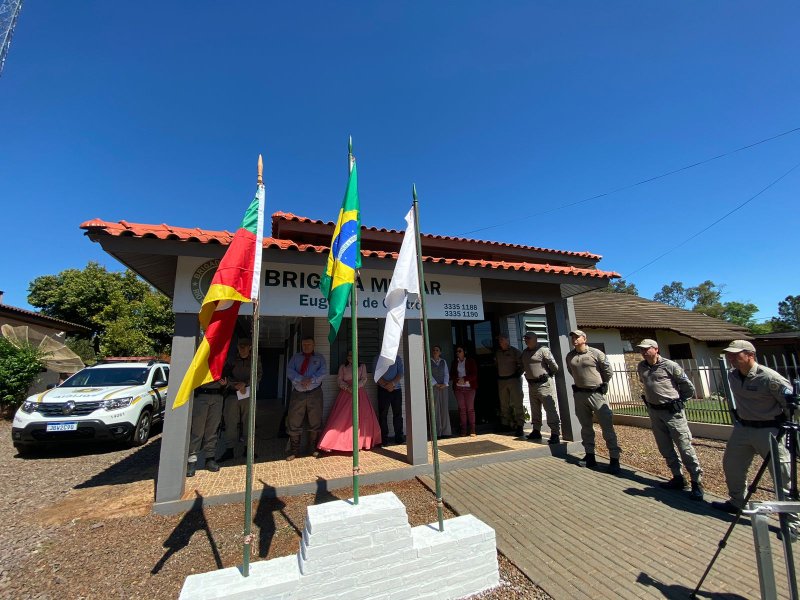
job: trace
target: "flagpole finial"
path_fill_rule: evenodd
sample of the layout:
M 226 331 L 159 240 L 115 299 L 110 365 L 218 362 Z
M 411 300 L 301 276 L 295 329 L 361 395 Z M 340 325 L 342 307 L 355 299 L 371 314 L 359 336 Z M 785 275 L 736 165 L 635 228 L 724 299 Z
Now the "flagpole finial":
M 348 154 L 351 154 L 352 156 L 352 137 L 350 134 L 348 144 Z
M 415 183 L 412 183 L 412 196 L 414 201 L 416 202 L 417 200 L 417 193 Z
M 259 154 L 257 165 L 257 181 L 258 185 L 263 185 L 263 159 L 261 154 Z

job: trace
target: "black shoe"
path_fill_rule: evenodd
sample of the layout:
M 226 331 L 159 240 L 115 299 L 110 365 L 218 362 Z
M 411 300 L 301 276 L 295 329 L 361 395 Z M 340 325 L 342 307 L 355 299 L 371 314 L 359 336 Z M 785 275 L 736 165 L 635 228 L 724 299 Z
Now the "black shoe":
M 716 509 L 728 513 L 735 514 L 739 512 L 739 509 L 732 504 L 729 500 L 723 502 L 715 501 L 711 503 L 711 506 Z
M 213 458 L 210 458 L 206 460 L 206 470 L 210 471 L 211 472 L 217 472 L 221 469 L 219 465 Z
M 395 443 L 399 445 L 400 444 L 404 444 L 406 441 L 406 436 L 402 434 L 395 436 Z
M 608 472 L 611 474 L 617 475 L 621 473 L 621 469 L 620 464 L 618 458 L 611 458 L 609 463 Z
M 551 435 L 551 436 L 548 441 L 548 444 L 552 445 L 559 444 L 560 442 L 560 436 L 558 435 Z
M 228 448 L 219 459 L 218 462 L 222 463 L 223 462 L 234 459 L 234 452 L 233 448 Z
M 592 469 L 597 467 L 596 458 L 594 454 L 587 454 L 583 458 L 578 461 L 580 466 Z
M 520 425 L 514 430 L 513 435 L 516 437 L 524 437 L 524 429 L 522 425 Z
M 532 440 L 540 440 L 542 439 L 542 435 L 540 431 L 535 429 L 534 429 L 527 435 L 527 439 Z
M 685 488 L 686 484 L 685 480 L 683 476 L 673 476 L 670 480 L 663 482 L 659 482 L 659 487 L 663 489 L 683 490 Z
M 194 477 L 196 473 L 196 462 L 189 462 L 187 465 L 186 477 Z
M 697 501 L 702 501 L 704 492 L 703 487 L 701 482 L 697 481 L 692 481 L 691 486 L 690 499 Z

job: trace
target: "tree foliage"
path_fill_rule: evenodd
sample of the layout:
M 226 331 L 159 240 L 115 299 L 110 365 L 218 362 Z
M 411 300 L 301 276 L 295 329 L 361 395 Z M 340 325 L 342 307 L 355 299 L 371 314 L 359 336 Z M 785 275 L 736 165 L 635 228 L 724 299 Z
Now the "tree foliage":
M 654 295 L 654 300 L 684 309 L 688 308 L 693 311 L 724 320 L 751 329 L 757 326 L 753 318 L 759 309 L 755 304 L 735 301 L 725 302 L 721 301 L 724 285 L 718 285 L 709 279 L 695 286 L 686 288 L 682 282 L 674 281 L 668 285 L 664 285 L 660 291 Z
M 4 408 L 15 407 L 24 401 L 28 390 L 38 377 L 42 369 L 41 357 L 38 350 L 30 346 L 18 348 L 12 344 L 4 337 L 0 336 L 0 405 Z
M 29 286 L 28 302 L 41 310 L 43 314 L 89 327 L 96 337 L 95 344 L 101 356 L 168 355 L 174 326 L 174 319 L 169 299 L 155 290 L 129 270 L 123 273 L 111 272 L 96 262 L 89 262 L 85 269 L 67 269 L 56 275 L 41 276 L 33 280 Z
M 602 291 L 614 293 L 620 293 L 638 296 L 639 295 L 637 287 L 634 283 L 629 283 L 624 279 L 619 279 L 610 283 L 608 287 L 602 289 Z
M 784 332 L 789 331 L 800 331 L 800 295 L 790 295 L 778 303 L 778 317 L 771 319 L 772 331 Z

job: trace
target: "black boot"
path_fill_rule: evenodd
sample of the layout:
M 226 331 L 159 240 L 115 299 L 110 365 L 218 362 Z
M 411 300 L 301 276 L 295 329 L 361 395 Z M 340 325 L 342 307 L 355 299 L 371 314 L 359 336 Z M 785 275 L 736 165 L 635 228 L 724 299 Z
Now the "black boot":
M 557 434 L 551 434 L 551 436 L 548 441 L 548 444 L 552 445 L 559 444 L 560 442 L 560 436 Z
M 187 465 L 186 477 L 194 477 L 196 473 L 196 462 L 190 462 Z
M 219 462 L 222 463 L 233 459 L 234 457 L 234 449 L 232 448 L 228 448 L 219 459 L 218 463 Z
M 692 481 L 691 486 L 690 499 L 697 501 L 702 501 L 704 496 L 704 492 L 702 484 L 700 481 Z
M 669 481 L 659 483 L 659 487 L 663 489 L 669 489 L 684 490 L 686 483 L 684 477 L 681 475 L 677 475 L 672 477 Z
M 289 450 L 285 461 L 291 461 L 295 459 L 299 455 L 300 447 L 300 442 L 299 438 L 295 437 L 290 437 L 289 446 Z
M 515 437 L 523 437 L 524 435 L 524 429 L 522 425 L 519 425 L 519 426 L 515 428 L 513 433 Z
M 527 439 L 532 440 L 540 440 L 542 439 L 542 435 L 540 431 L 535 429 L 534 429 L 527 435 Z
M 591 453 L 587 453 L 584 458 L 579 461 L 579 466 L 586 467 L 592 469 L 597 467 L 597 464 L 595 454 Z
M 608 473 L 616 475 L 621 473 L 621 469 L 620 465 L 619 458 L 611 458 L 609 464 Z

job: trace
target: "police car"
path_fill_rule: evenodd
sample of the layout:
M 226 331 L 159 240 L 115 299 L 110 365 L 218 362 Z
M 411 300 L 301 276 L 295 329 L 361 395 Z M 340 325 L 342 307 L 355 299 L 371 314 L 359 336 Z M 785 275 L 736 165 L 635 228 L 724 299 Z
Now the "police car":
M 167 400 L 169 364 L 150 358 L 106 359 L 80 371 L 55 388 L 29 397 L 19 408 L 14 416 L 12 428 L 12 443 L 21 454 L 37 445 L 78 440 L 115 440 L 124 441 L 131 446 L 143 445 L 149 438 L 153 422 L 163 418 Z

